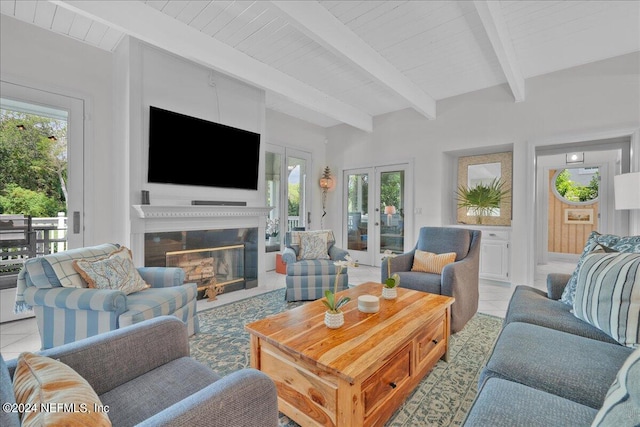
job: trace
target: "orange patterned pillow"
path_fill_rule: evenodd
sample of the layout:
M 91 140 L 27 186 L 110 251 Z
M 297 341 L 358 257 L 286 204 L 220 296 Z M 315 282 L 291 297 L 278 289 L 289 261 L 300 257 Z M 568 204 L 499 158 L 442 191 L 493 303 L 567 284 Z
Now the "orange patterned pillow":
M 103 406 L 99 398 L 89 383 L 70 367 L 58 360 L 28 352 L 20 353 L 14 375 L 13 385 L 16 403 L 30 409 L 23 412 L 21 426 L 28 426 L 62 425 L 67 426 L 112 426 L 107 414 L 108 407 Z
M 453 252 L 439 254 L 418 250 L 416 250 L 415 252 L 413 265 L 411 271 L 415 271 L 431 273 L 441 274 L 443 269 L 446 265 L 454 262 L 457 254 Z

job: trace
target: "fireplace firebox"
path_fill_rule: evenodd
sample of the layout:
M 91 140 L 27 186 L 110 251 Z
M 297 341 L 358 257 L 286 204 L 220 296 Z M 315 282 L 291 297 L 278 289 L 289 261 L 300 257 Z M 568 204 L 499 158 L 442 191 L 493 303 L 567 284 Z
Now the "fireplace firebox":
M 181 267 L 185 272 L 185 281 L 198 284 L 199 298 L 203 298 L 207 290 L 215 286 L 218 293 L 225 293 L 241 289 L 257 287 L 258 255 L 257 244 L 258 228 L 236 228 L 233 229 L 199 230 L 189 231 L 145 233 L 145 266 Z

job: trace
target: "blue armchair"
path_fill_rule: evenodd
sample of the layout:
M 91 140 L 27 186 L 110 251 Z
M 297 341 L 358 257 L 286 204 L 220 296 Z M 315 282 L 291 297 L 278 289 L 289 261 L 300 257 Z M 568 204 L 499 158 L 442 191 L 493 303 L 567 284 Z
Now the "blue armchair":
M 388 263 L 391 259 L 391 274 L 396 273 L 400 276 L 400 286 L 405 288 L 454 297 L 455 301 L 451 309 L 451 333 L 460 331 L 471 317 L 477 312 L 479 297 L 479 262 L 481 231 L 452 227 L 421 227 L 419 234 L 418 242 L 413 250 L 393 258 L 388 258 L 383 261 L 381 269 L 381 277 L 383 284 L 388 276 Z M 456 252 L 455 262 L 446 265 L 440 274 L 412 271 L 415 249 L 438 254 L 450 252 Z
M 155 267 L 142 267 L 137 269 L 140 275 L 151 287 L 141 291 L 126 294 L 120 290 L 100 289 L 62 286 L 59 266 L 66 262 L 66 275 L 63 279 L 79 280 L 79 274 L 68 267 L 73 260 L 105 257 L 118 248 L 118 245 L 104 244 L 97 246 L 81 248 L 30 259 L 25 264 L 18 276 L 18 282 L 15 311 L 19 312 L 33 308 L 40 334 L 42 350 L 50 348 L 109 331 L 163 315 L 172 315 L 185 322 L 190 336 L 198 332 L 199 326 L 196 310 L 197 288 L 195 283 L 184 284 L 184 271 L 179 268 Z
M 338 267 L 333 264 L 336 260 L 344 260 L 349 252 L 335 246 L 335 240 L 332 230 L 316 230 L 314 231 L 295 231 L 287 232 L 285 236 L 285 248 L 282 254 L 282 259 L 286 266 L 286 292 L 285 297 L 287 301 L 297 301 L 314 300 L 324 297 L 324 290 L 333 290 Z M 326 234 L 327 248 L 320 257 L 312 259 L 305 259 L 301 243 L 306 239 L 302 236 L 316 235 Z M 348 269 L 344 267 L 338 279 L 338 290 L 346 289 L 348 284 Z

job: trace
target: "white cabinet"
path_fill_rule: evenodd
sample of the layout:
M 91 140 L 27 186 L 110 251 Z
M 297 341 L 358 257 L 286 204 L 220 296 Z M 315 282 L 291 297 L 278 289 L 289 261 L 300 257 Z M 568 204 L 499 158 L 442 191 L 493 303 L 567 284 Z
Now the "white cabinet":
M 479 274 L 480 278 L 508 282 L 510 275 L 510 228 L 505 227 L 485 226 L 460 226 L 464 228 L 480 230 L 482 233 L 480 251 L 480 263 Z
M 479 228 L 482 232 L 482 236 L 480 252 L 480 277 L 493 280 L 509 281 L 510 259 L 510 230 L 501 229 L 497 230 L 492 227 Z

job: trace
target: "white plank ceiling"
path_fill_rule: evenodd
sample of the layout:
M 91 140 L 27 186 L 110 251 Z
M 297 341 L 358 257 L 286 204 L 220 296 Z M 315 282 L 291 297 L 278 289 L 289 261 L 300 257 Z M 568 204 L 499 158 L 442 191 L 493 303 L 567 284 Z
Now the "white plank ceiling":
M 265 89 L 268 108 L 326 127 L 344 123 L 370 131 L 373 116 L 410 107 L 431 119 L 437 118 L 437 100 L 505 83 L 513 94 L 514 102 L 526 102 L 526 79 L 551 72 L 633 52 L 640 51 L 640 1 L 328 1 L 25 1 L 1 0 L 1 13 L 112 52 L 126 34 L 133 36 Z

